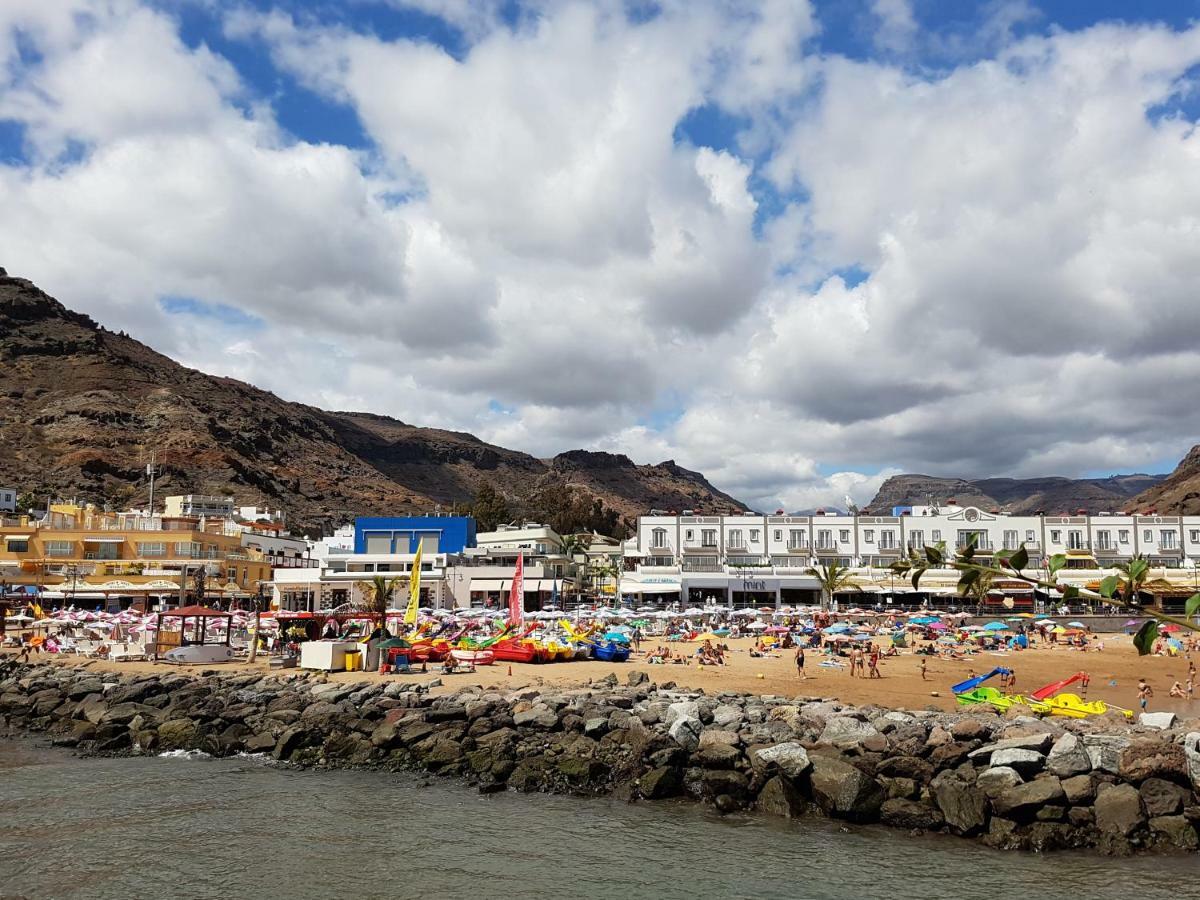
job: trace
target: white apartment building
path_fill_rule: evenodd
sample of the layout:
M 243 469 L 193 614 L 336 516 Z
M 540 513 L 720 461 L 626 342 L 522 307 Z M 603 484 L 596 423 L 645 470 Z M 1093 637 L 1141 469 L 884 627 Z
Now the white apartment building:
M 0 487 L 0 512 L 7 512 L 11 513 L 16 511 L 16 507 L 18 495 L 16 489 Z
M 228 497 L 188 494 L 190 495 L 169 495 L 164 498 L 164 518 L 204 517 L 213 518 L 233 519 L 235 511 L 234 498 Z
M 1200 517 L 1110 514 L 1063 516 L 1015 516 L 951 504 L 940 507 L 913 507 L 891 516 L 833 514 L 804 516 L 766 515 L 708 516 L 653 515 L 640 517 L 637 537 L 626 544 L 623 592 L 662 602 L 677 597 L 687 606 L 708 602 L 738 606 L 814 601 L 818 582 L 804 571 L 830 561 L 854 569 L 866 585 L 891 594 L 894 580 L 887 577 L 890 565 L 908 552 L 907 548 L 944 543 L 950 553 L 973 543 L 980 559 L 1025 546 L 1033 569 L 1042 565 L 1050 555 L 1066 555 L 1068 574 L 1082 582 L 1140 553 L 1169 580 L 1175 570 L 1188 569 L 1193 576 L 1200 567 Z

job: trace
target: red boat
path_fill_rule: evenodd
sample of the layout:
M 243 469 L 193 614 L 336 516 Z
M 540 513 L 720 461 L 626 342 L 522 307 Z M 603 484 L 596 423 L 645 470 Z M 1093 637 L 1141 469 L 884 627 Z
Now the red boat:
M 490 648 L 493 652 L 495 662 L 509 662 L 530 663 L 535 661 L 537 651 L 534 646 L 516 641 L 503 641 L 493 644 Z
M 413 644 L 408 653 L 410 660 L 417 662 L 441 662 L 449 655 L 449 645 L 444 641 L 431 642 L 424 641 Z

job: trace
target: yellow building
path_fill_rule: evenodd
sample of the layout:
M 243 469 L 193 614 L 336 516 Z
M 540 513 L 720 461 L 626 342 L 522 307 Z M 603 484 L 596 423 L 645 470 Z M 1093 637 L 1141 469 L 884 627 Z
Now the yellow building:
M 89 505 L 55 504 L 44 520 L 35 521 L 25 517 L 0 519 L 0 581 L 9 592 L 41 595 L 45 607 L 64 605 L 126 607 L 139 602 L 148 609 L 160 604 L 177 605 L 181 597 L 192 590 L 196 571 L 202 567 L 207 575 L 206 602 L 254 598 L 261 584 L 272 580 L 272 566 L 259 551 L 243 547 L 240 531 L 223 521 L 105 513 Z

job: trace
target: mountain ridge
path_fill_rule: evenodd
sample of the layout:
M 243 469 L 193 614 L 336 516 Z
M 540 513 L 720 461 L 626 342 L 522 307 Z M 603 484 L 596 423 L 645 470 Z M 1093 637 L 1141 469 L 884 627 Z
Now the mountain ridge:
M 469 433 L 417 426 L 367 411 L 330 411 L 292 401 L 239 380 L 190 369 L 121 332 L 110 331 L 85 314 L 75 312 L 28 281 L 0 270 L 0 482 L 41 495 L 72 496 L 117 506 L 132 502 L 141 493 L 143 468 L 153 450 L 159 467 L 157 492 L 233 495 L 239 502 L 283 507 L 298 526 L 322 530 L 360 514 L 431 512 L 468 503 L 487 484 L 504 496 L 515 518 L 523 514 L 552 515 L 562 504 L 600 500 L 597 522 L 628 521 L 652 507 L 744 510 L 747 506 L 671 460 L 640 466 L 624 455 L 573 449 L 547 459 L 493 445 Z
M 1087 479 L 1074 479 L 1058 476 L 1017 479 L 1013 478 L 965 479 L 914 474 L 893 475 L 884 482 L 866 510 L 873 514 L 888 514 L 894 506 L 921 505 L 953 499 L 961 506 L 971 505 L 988 510 L 1006 511 L 1016 514 L 1072 514 L 1083 508 L 1091 513 L 1135 509 L 1140 503 L 1138 497 L 1164 480 L 1168 476 L 1142 473 Z

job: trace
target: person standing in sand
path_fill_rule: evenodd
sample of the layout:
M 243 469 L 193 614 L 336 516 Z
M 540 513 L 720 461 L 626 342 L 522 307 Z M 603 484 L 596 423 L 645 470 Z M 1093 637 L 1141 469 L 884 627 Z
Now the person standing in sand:
M 795 655 L 795 661 L 798 675 L 801 680 L 805 680 L 807 679 L 805 671 L 805 655 L 803 646 L 797 645 Z
M 927 657 L 922 656 L 920 663 L 920 673 L 922 681 L 927 681 Z
M 1153 695 L 1153 691 L 1152 687 L 1148 685 L 1144 678 L 1139 678 L 1137 690 L 1137 697 L 1140 708 L 1143 712 L 1147 710 L 1148 701 Z

